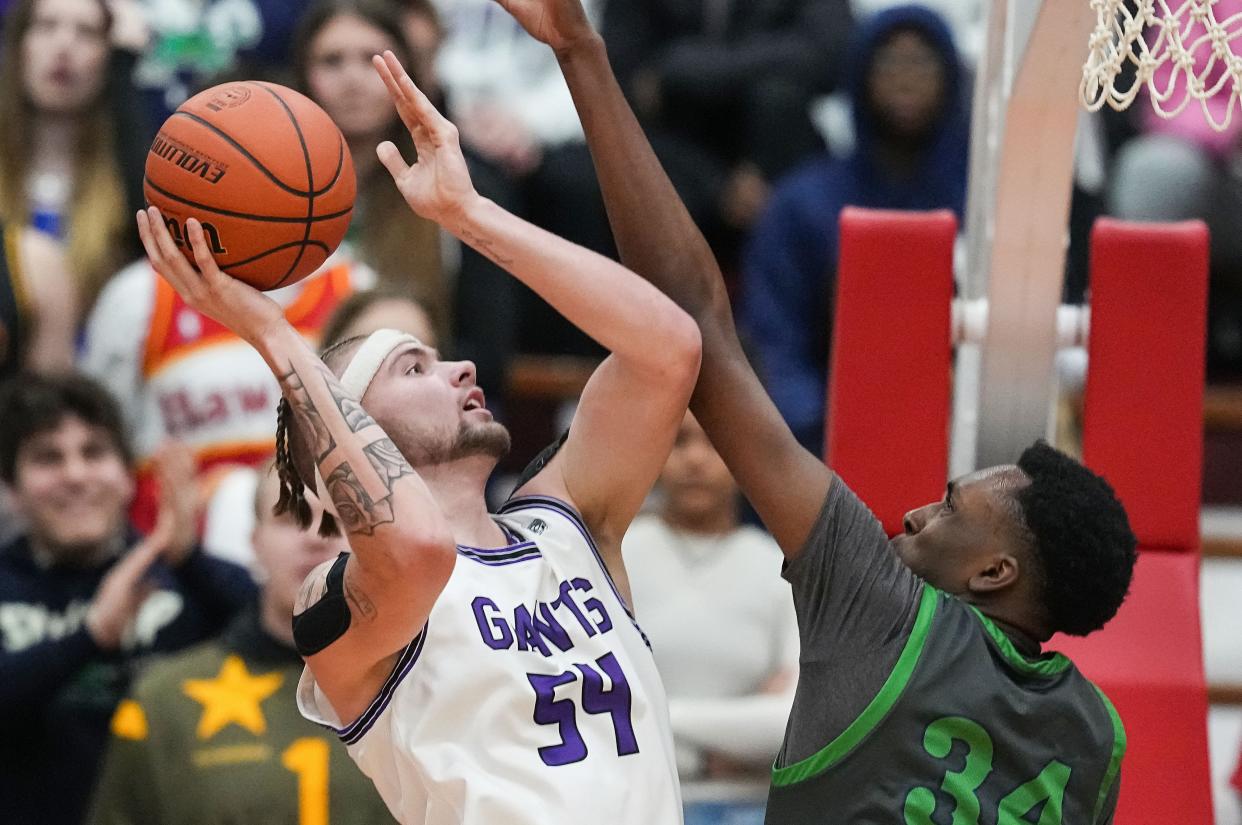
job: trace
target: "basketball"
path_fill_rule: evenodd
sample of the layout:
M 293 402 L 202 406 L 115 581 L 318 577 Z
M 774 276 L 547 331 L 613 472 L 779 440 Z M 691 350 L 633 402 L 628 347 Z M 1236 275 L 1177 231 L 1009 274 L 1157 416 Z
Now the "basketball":
M 150 149 L 145 164 L 144 193 L 147 203 L 159 208 L 174 240 L 192 263 L 194 258 L 185 227 L 190 216 L 201 222 L 214 259 L 223 271 L 264 291 L 295 283 L 318 269 L 342 241 L 351 220 L 356 188 L 355 173 L 344 138 L 330 117 L 312 100 L 288 88 L 267 82 L 245 81 L 217 85 L 187 100 L 164 122 Z

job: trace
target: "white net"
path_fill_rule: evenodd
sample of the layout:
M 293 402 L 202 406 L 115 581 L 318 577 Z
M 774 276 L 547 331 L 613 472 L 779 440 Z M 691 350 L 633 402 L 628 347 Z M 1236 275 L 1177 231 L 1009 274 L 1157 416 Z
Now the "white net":
M 1093 112 L 1107 105 L 1118 110 L 1127 109 L 1145 88 L 1155 111 L 1164 118 L 1175 117 L 1194 101 L 1199 104 L 1208 123 L 1218 130 L 1228 129 L 1242 94 L 1242 59 L 1234 50 L 1234 41 L 1242 36 L 1242 0 L 1192 0 L 1170 3 L 1165 0 L 1089 0 L 1097 18 L 1079 92 L 1084 105 Z

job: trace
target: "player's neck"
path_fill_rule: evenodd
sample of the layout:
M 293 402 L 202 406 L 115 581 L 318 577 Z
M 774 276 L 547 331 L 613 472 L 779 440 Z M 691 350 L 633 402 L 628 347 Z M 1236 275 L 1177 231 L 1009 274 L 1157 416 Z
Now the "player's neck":
M 1028 620 L 1021 615 L 1020 610 L 1009 605 L 995 604 L 986 605 L 982 604 L 975 606 L 1004 632 L 1021 654 L 1028 656 L 1039 656 L 1042 649 L 1042 643 L 1047 641 L 1052 635 L 1036 622 Z
M 487 480 L 495 463 L 494 459 L 484 456 L 473 456 L 450 462 L 417 468 L 418 473 L 428 487 L 444 515 L 452 526 L 456 543 L 467 546 L 487 548 L 502 546 L 508 543 L 504 533 L 491 518 L 484 493 Z

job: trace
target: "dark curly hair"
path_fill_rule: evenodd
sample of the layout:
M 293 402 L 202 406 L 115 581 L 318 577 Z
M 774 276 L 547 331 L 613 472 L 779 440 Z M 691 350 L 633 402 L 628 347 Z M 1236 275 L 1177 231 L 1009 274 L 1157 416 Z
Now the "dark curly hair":
M 15 482 L 18 457 L 21 450 L 32 438 L 59 428 L 66 418 L 73 417 L 92 427 L 98 427 L 107 433 L 114 448 L 128 468 L 133 466 L 133 455 L 119 405 L 105 388 L 87 376 L 75 373 L 54 376 L 19 374 L 0 385 L 0 479 L 9 484 Z
M 1053 631 L 1082 636 L 1099 629 L 1114 616 L 1127 595 L 1136 558 L 1136 541 L 1124 508 L 1109 483 L 1077 461 L 1041 440 L 1023 452 L 1017 465 L 1031 482 L 1014 493 L 1041 568 L 1043 602 Z

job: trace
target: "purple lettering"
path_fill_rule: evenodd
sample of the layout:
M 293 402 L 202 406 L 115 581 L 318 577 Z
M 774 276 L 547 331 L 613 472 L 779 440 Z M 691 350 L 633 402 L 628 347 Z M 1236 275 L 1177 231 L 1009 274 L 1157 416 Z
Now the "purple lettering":
M 533 617 L 534 624 L 536 631 L 549 640 L 562 652 L 566 651 L 572 647 L 572 643 L 568 634 L 555 618 L 548 604 L 540 602 L 537 607 L 537 615 Z M 539 615 L 544 619 L 540 620 Z
M 485 644 L 496 650 L 504 650 L 512 646 L 514 640 L 512 632 L 507 623 L 500 614 L 500 610 L 493 601 L 480 595 L 473 600 L 472 607 L 481 636 Z
M 605 608 L 599 600 L 593 597 L 584 601 L 583 605 L 587 611 L 595 614 L 596 625 L 600 633 L 610 632 L 613 626 Z M 584 593 L 592 592 L 593 588 L 589 581 L 582 578 L 576 578 L 571 581 L 575 589 Z
M 518 605 L 514 611 L 514 631 L 516 636 L 518 649 L 524 651 L 532 648 L 538 650 L 544 657 L 549 657 L 551 653 L 537 629 L 529 611 L 525 605 Z
M 572 587 L 569 581 L 561 581 L 560 586 L 560 595 L 551 604 L 554 609 L 563 605 L 570 610 L 589 637 L 596 635 L 597 631 L 587 620 L 570 594 Z

